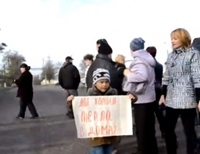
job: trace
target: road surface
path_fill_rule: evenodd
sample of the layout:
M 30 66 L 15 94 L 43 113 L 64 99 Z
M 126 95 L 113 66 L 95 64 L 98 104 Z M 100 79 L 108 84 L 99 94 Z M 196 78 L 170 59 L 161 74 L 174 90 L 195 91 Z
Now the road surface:
M 18 99 L 15 97 L 16 93 L 16 89 L 13 89 L 6 91 L 0 93 L 0 154 L 87 154 L 89 149 L 87 142 L 87 140 L 81 140 L 76 138 L 76 130 L 74 120 L 68 119 L 65 115 L 66 111 L 65 104 L 65 93 L 60 87 L 52 86 L 35 86 L 35 93 L 34 102 L 39 114 L 41 118 L 39 119 L 29 119 L 30 115 L 29 111 L 27 109 L 26 119 L 22 120 L 16 120 L 15 117 L 17 116 L 19 107 Z M 130 137 L 123 137 L 120 145 L 119 150 L 121 154 L 131 154 L 136 152 L 136 140 L 134 135 Z M 177 130 L 178 134 L 179 144 L 179 154 L 185 154 L 185 141 L 181 124 L 179 121 Z M 165 144 L 164 140 L 160 137 L 160 133 L 161 132 L 157 131 L 157 142 L 158 140 L 160 154 L 165 154 Z M 158 131 L 158 125 L 157 128 Z

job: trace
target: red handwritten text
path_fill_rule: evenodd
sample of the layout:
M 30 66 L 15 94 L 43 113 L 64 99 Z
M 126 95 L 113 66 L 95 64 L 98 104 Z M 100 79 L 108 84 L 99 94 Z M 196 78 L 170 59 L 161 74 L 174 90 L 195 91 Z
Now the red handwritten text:
M 81 98 L 80 102 L 79 107 L 85 107 L 89 106 L 89 98 Z
M 116 105 L 117 99 L 112 97 L 100 97 L 98 98 L 94 98 L 95 100 L 95 105 Z
M 111 111 L 107 110 L 108 111 L 101 111 L 99 112 L 95 111 L 91 111 L 85 112 L 87 111 L 82 111 L 80 117 L 81 115 L 80 119 L 81 117 L 81 122 L 85 122 L 85 123 L 89 122 L 98 121 L 113 121 L 113 120 L 112 116 Z
M 97 136 L 95 137 L 102 136 L 109 136 L 116 135 L 117 131 L 117 127 L 115 125 L 111 126 L 112 125 L 107 125 L 105 126 L 98 126 L 90 127 L 88 134 L 88 137 Z

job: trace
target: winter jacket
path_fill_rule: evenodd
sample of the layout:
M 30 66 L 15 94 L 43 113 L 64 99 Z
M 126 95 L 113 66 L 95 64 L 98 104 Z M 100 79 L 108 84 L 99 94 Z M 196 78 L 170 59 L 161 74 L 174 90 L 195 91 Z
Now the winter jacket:
M 60 69 L 58 77 L 60 86 L 64 89 L 71 89 L 75 90 L 78 89 L 80 81 L 80 75 L 78 70 L 76 66 L 75 66 L 70 62 L 66 63 L 65 63 L 63 67 L 60 68 L 62 69 Z
M 193 48 L 186 49 L 182 48 L 180 48 L 173 51 L 173 52 L 169 54 L 166 64 L 166 70 L 163 77 L 162 82 L 163 87 L 167 87 L 166 98 L 166 106 L 177 109 L 186 109 L 195 108 L 197 104 L 196 101 L 200 99 L 200 91 L 199 93 L 200 87 L 200 52 Z M 164 91 L 163 94 L 165 93 Z
M 120 87 L 119 87 L 118 91 L 118 95 L 125 95 L 128 93 L 123 91 L 122 83 L 123 85 L 124 74 L 123 73 L 126 68 L 126 66 L 125 65 L 120 63 L 116 63 L 115 66 L 117 69 L 117 71 L 119 79 L 119 83 L 118 83 Z
M 134 52 L 133 53 L 133 61 L 129 68 L 131 72 L 130 74 L 125 80 L 123 84 L 123 87 L 124 91 L 137 93 L 136 94 L 138 98 L 137 102 L 134 104 L 141 104 L 154 102 L 156 98 L 155 93 L 155 71 L 154 73 L 155 62 L 154 58 L 145 50 L 138 50 Z
M 162 64 L 160 64 L 155 58 L 156 65 L 155 66 L 155 70 L 154 68 L 155 72 L 155 86 L 156 90 L 161 90 L 162 82 L 163 72 L 163 68 Z
M 32 87 L 33 78 L 32 74 L 28 71 L 26 71 L 22 73 L 20 77 L 16 80 L 15 81 L 16 84 L 18 88 L 17 93 L 17 97 L 19 97 L 22 101 L 26 102 L 29 102 L 33 100 L 33 85 Z
M 98 146 L 108 144 L 115 144 L 117 141 L 117 137 L 99 137 L 97 138 L 90 138 L 89 141 L 90 146 L 95 147 L 93 146 Z M 103 94 L 98 90 L 94 87 L 90 88 L 88 90 L 88 96 L 93 96 L 108 95 L 117 95 L 117 90 L 112 88 L 110 88 Z
M 83 82 L 81 83 L 85 84 L 85 87 L 87 87 L 86 81 L 87 73 L 89 69 L 90 66 L 87 66 L 85 72 L 84 79 L 83 77 Z
M 193 40 L 192 47 L 193 47 L 199 51 L 200 51 L 200 38 L 196 38 Z
M 93 84 L 93 80 L 92 76 L 94 71 L 99 68 L 103 68 L 108 70 L 110 74 L 111 81 L 110 86 L 114 88 L 118 90 L 116 91 L 121 91 L 121 85 L 119 84 L 120 82 L 119 71 L 118 73 L 116 66 L 115 68 L 116 63 L 111 60 L 107 55 L 99 54 L 97 54 L 96 58 L 89 68 L 87 73 L 86 82 L 87 88 L 91 88 Z

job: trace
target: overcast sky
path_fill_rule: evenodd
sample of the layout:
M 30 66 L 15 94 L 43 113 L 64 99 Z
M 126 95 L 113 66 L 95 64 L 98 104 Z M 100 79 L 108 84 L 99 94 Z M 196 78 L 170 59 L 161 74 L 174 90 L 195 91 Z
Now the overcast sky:
M 96 54 L 96 48 L 95 44 L 97 39 L 102 38 L 106 38 L 113 49 L 113 58 L 118 54 L 124 54 L 127 59 L 131 59 L 130 54 L 129 44 L 132 39 L 136 37 L 142 37 L 146 42 L 146 47 L 149 45 L 155 45 L 158 50 L 158 54 L 157 59 L 164 64 L 167 55 L 166 49 L 171 50 L 170 45 L 170 32 L 176 28 L 182 27 L 187 29 L 190 33 L 192 37 L 200 37 L 200 24 L 197 19 L 198 18 L 200 2 L 199 0 L 176 0 L 172 1 L 166 0 L 96 0 L 0 0 L 1 9 L 0 10 L 0 42 L 4 42 L 7 43 L 9 48 L 17 50 L 26 57 L 27 63 L 33 67 L 40 67 L 42 64 L 42 58 L 49 56 L 55 61 L 64 61 L 65 57 L 71 54 L 75 60 L 75 64 L 77 65 L 85 54 L 89 53 Z

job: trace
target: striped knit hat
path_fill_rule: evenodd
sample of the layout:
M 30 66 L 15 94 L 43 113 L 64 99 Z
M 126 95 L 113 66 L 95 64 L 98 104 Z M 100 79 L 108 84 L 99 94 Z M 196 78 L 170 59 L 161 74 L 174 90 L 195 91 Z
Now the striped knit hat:
M 104 79 L 109 80 L 110 83 L 110 75 L 108 70 L 101 68 L 99 68 L 93 72 L 93 85 L 97 83 L 99 81 Z

